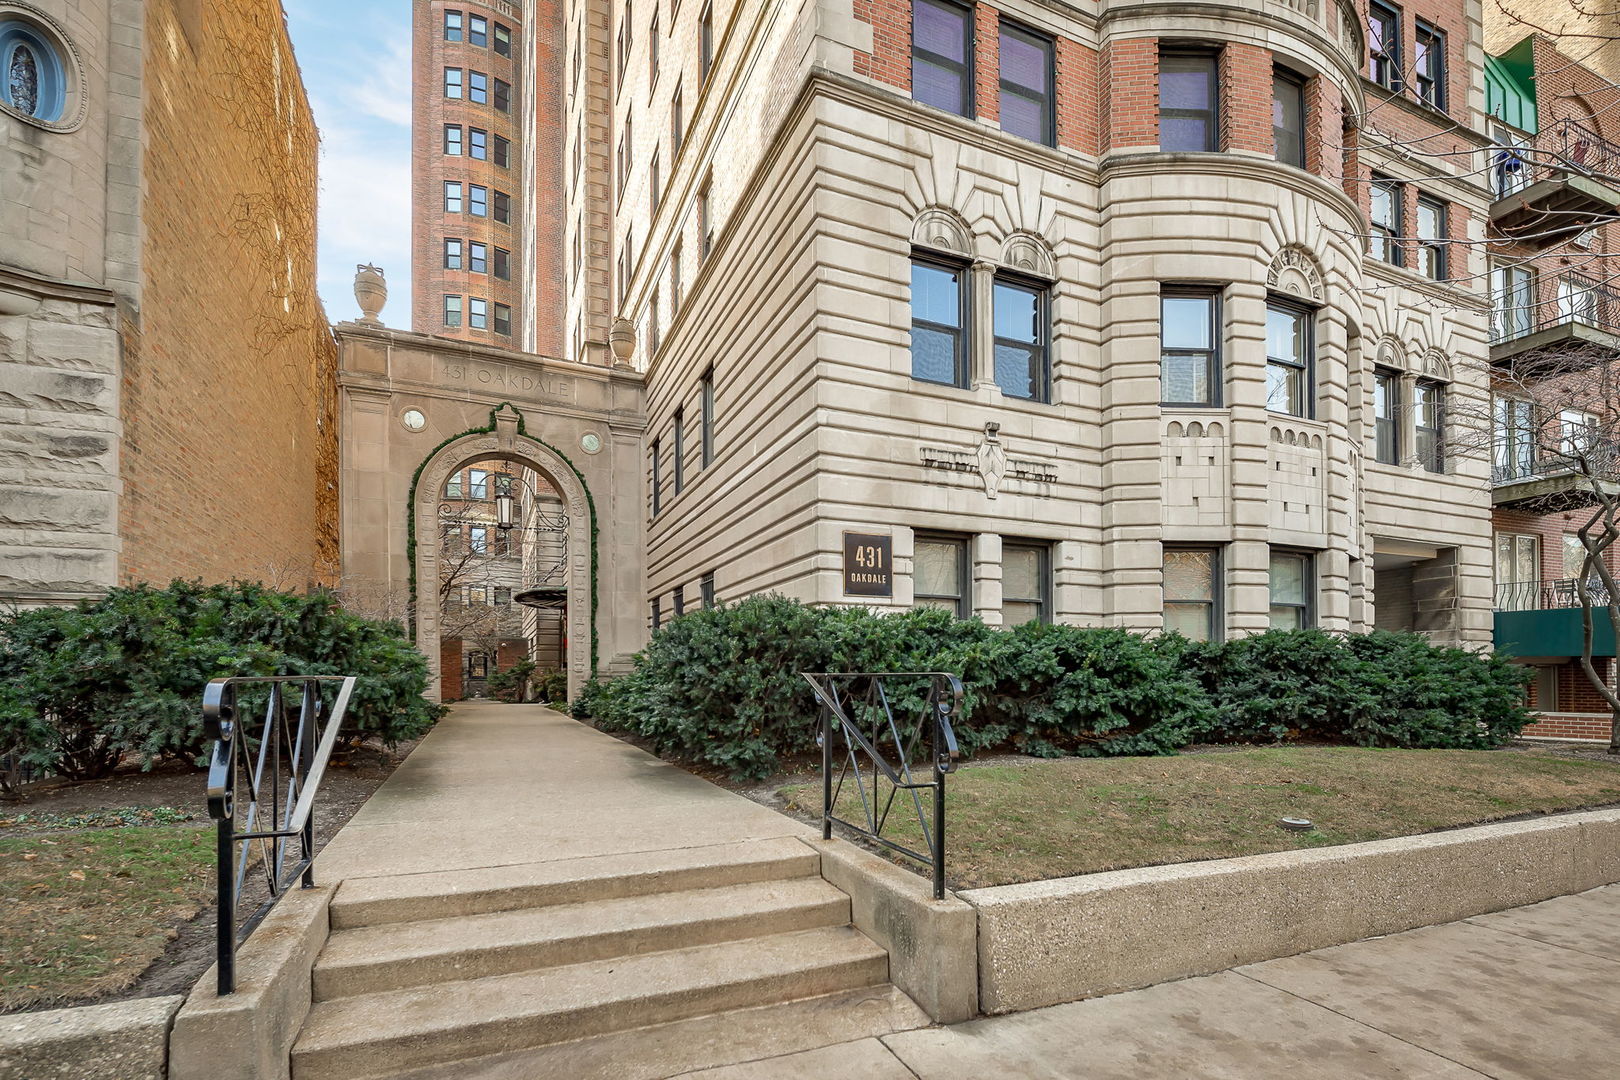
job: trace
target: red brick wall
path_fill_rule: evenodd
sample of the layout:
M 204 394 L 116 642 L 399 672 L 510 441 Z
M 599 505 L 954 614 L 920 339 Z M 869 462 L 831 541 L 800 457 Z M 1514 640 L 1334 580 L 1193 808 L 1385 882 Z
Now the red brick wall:
M 1116 42 L 1104 49 L 1099 66 L 1103 124 L 1099 140 L 1104 151 L 1116 146 L 1141 146 L 1158 144 L 1158 40 L 1154 38 L 1134 38 Z
M 1575 716 L 1559 714 L 1552 714 L 1524 729 L 1521 735 L 1529 737 L 1600 741 L 1608 743 L 1611 733 L 1611 721 L 1608 715 L 1598 716 Z
M 909 92 L 911 88 L 911 61 L 910 57 L 911 3 L 898 0 L 853 0 L 853 13 L 855 18 L 871 25 L 873 32 L 873 50 L 869 53 L 856 51 L 854 57 L 854 71 Z
M 1330 179 L 1345 176 L 1345 154 L 1340 146 L 1345 142 L 1343 97 L 1337 86 L 1325 78 L 1318 77 L 1308 80 L 1306 88 L 1306 167 L 1311 173 Z
M 563 356 L 566 299 L 565 286 L 565 201 L 556 195 L 564 190 L 566 34 L 561 0 L 535 0 L 528 30 L 535 51 L 536 113 L 525 133 L 532 141 L 536 165 L 533 188 L 524 195 L 535 224 L 534 311 L 536 326 L 535 351 L 545 356 Z
M 1060 146 L 1094 155 L 1099 152 L 1098 120 L 1100 103 L 1099 84 L 1099 59 L 1097 51 L 1068 38 L 1059 38 L 1056 51 L 1057 139 Z
M 1222 48 L 1219 65 L 1221 148 L 1228 150 L 1239 150 L 1270 154 L 1274 153 L 1274 136 L 1272 120 L 1272 53 L 1248 44 L 1233 42 Z
M 462 679 L 463 665 L 463 642 L 461 638 L 441 638 L 440 651 L 441 685 L 441 700 L 460 700 L 463 695 L 463 683 Z
M 976 114 L 981 119 L 999 121 L 999 13 L 989 5 L 980 4 L 974 8 L 975 26 L 974 50 Z

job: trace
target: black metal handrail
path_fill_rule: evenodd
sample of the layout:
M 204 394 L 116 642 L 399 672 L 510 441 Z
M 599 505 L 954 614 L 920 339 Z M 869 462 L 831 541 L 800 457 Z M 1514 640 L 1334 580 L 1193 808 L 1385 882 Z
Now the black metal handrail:
M 1495 188 L 1500 197 L 1510 196 L 1538 181 L 1562 177 L 1572 174 L 1606 178 L 1620 173 L 1620 147 L 1606 140 L 1590 127 L 1571 120 L 1564 120 L 1542 131 L 1532 142 L 1521 146 L 1502 146 L 1495 151 L 1492 160 Z
M 1576 289 L 1557 298 L 1515 305 L 1498 296 L 1491 323 L 1491 344 L 1499 344 L 1552 328 L 1578 324 L 1611 334 L 1620 335 L 1620 294 L 1596 283 L 1572 277 L 1567 277 Z
M 207 790 L 208 813 L 217 823 L 217 934 L 218 994 L 227 995 L 235 990 L 235 952 L 297 879 L 305 889 L 313 886 L 314 846 L 313 803 L 357 679 L 353 676 L 219 677 L 206 686 L 203 703 L 205 734 L 213 739 Z M 256 685 L 268 686 L 264 726 L 255 743 L 237 706 L 237 688 Z M 249 850 L 254 841 L 259 844 L 259 866 L 269 896 L 238 926 L 237 915 L 250 864 Z M 242 831 L 237 831 L 239 775 L 247 781 Z M 329 708 L 320 693 L 322 683 L 338 684 L 334 700 Z M 297 683 L 298 706 L 291 708 L 285 688 Z M 295 863 L 287 865 L 294 838 L 299 844 Z M 261 827 L 261 817 L 267 817 L 270 828 Z
M 831 839 L 833 824 L 840 825 L 881 846 L 917 861 L 931 869 L 934 899 L 943 899 L 945 888 L 945 776 L 956 769 L 960 754 L 950 719 L 961 714 L 964 691 L 959 677 L 942 672 L 912 672 L 904 673 L 803 673 L 819 701 L 823 783 L 823 839 Z M 926 851 L 918 851 L 883 835 L 895 802 L 903 791 L 913 804 Z M 865 820 L 860 825 L 840 818 L 834 813 L 846 779 L 853 776 L 859 792 Z M 917 694 L 919 680 L 928 680 L 928 688 L 915 715 L 906 720 L 904 736 L 895 716 L 895 696 L 889 684 L 898 684 L 898 694 Z M 842 738 L 842 762 L 835 780 L 833 772 L 834 728 Z M 924 811 L 922 791 L 932 790 L 931 814 Z M 880 742 L 892 744 L 894 755 L 891 760 L 879 747 Z M 919 748 L 926 750 L 926 758 L 917 761 Z M 918 779 L 919 772 L 928 774 L 926 782 Z M 869 779 L 863 760 L 870 765 Z
M 1519 611 L 1565 609 L 1581 607 L 1578 578 L 1563 578 L 1540 581 L 1504 582 L 1496 584 L 1494 611 Z M 1587 589 L 1592 605 L 1599 607 L 1609 604 L 1608 590 L 1594 574 L 1587 582 Z

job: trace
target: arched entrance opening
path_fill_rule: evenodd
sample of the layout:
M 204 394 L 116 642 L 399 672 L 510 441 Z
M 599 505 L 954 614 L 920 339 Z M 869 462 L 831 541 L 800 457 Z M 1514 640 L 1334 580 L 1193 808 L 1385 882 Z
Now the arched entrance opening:
M 594 508 L 583 483 L 569 462 L 548 445 L 519 433 L 517 413 L 503 409 L 495 414 L 494 430 L 472 432 L 439 446 L 419 468 L 412 494 L 415 626 L 417 643 L 434 673 L 433 685 L 442 699 L 487 696 L 489 676 L 526 658 L 534 660 L 538 672 L 566 670 L 571 698 L 595 670 Z

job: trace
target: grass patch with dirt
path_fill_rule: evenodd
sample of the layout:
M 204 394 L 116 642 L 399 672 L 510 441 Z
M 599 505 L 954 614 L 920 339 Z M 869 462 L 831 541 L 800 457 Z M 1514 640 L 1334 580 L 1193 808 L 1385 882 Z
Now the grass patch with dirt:
M 175 926 L 191 918 L 212 894 L 213 829 L 167 825 L 138 825 L 65 829 L 42 823 L 44 831 L 0 837 L 0 1012 L 116 991 L 133 983 L 175 936 Z
M 954 888 L 975 888 L 1127 868 L 1359 842 L 1419 833 L 1542 812 L 1620 803 L 1620 763 L 1535 749 L 1489 751 L 1368 749 L 1341 747 L 1274 747 L 1144 758 L 1066 759 L 966 766 L 947 779 L 947 875 Z M 921 840 L 915 810 L 897 799 L 884 834 L 915 847 Z M 817 783 L 781 789 L 790 811 L 820 815 L 821 786 Z M 838 814 L 851 822 L 863 818 L 853 779 L 846 779 Z M 1316 826 L 1309 832 L 1287 832 L 1277 824 L 1282 817 L 1309 818 Z

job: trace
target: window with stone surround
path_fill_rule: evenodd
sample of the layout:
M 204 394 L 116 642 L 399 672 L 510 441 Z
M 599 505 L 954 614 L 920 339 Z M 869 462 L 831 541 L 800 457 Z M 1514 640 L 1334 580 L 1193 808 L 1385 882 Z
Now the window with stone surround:
M 1273 68 L 1273 83 L 1272 106 L 1275 157 L 1280 162 L 1302 168 L 1306 165 L 1305 130 L 1305 78 L 1285 68 L 1279 66 Z
M 714 47 L 713 34 L 713 13 L 712 0 L 704 4 L 700 13 L 698 31 L 699 71 L 699 87 L 705 86 L 713 68 Z
M 684 487 L 685 451 L 684 408 L 678 408 L 674 411 L 672 430 L 672 490 L 674 494 L 680 494 Z
M 1051 364 L 1049 341 L 1049 286 L 1012 275 L 997 274 L 993 287 L 993 379 L 1006 396 L 1041 402 L 1050 402 Z
M 1370 0 L 1367 17 L 1368 77 L 1385 88 L 1397 91 L 1401 86 L 1400 66 L 1401 58 L 1401 14 L 1399 9 L 1380 0 Z
M 660 22 L 658 13 L 655 8 L 650 25 L 648 41 L 649 93 L 656 84 L 659 72 L 659 50 Z
M 1206 50 L 1161 49 L 1159 81 L 1159 147 L 1165 152 L 1205 152 L 1219 150 L 1219 121 L 1216 53 Z
M 709 571 L 702 576 L 700 583 L 700 592 L 703 609 L 713 609 L 717 603 L 715 583 L 715 571 Z
M 1214 547 L 1164 545 L 1162 556 L 1162 604 L 1164 631 L 1179 633 L 1194 641 L 1216 641 L 1222 637 L 1221 599 L 1222 595 L 1220 550 Z
M 1180 407 L 1219 407 L 1222 402 L 1222 376 L 1220 360 L 1220 295 L 1211 288 L 1167 286 L 1161 291 L 1161 405 Z
M 458 238 L 444 238 L 444 254 L 443 265 L 445 269 L 461 269 L 463 257 L 463 240 Z
M 50 123 L 62 120 L 69 96 L 69 73 L 72 67 L 53 37 L 41 32 L 39 28 L 19 18 L 0 18 L 0 102 L 15 113 L 36 121 Z
M 1445 386 L 1433 380 L 1418 380 L 1414 386 L 1415 448 L 1419 464 L 1428 472 L 1445 473 L 1445 446 L 1444 433 L 1445 411 Z
M 650 626 L 653 631 L 659 629 L 661 622 L 660 597 L 655 596 L 650 599 Z
M 1314 608 L 1314 557 L 1309 553 L 1272 549 L 1269 560 L 1270 627 L 1274 629 L 1304 629 L 1315 625 Z
M 1441 111 L 1446 110 L 1446 42 L 1444 33 L 1431 25 L 1419 20 L 1415 26 L 1414 41 L 1413 74 L 1417 96 L 1423 102 Z
M 1002 608 L 1003 626 L 1010 627 L 1034 622 L 1043 623 L 1051 621 L 1051 546 L 1047 543 L 1004 541 L 1002 552 Z
M 1400 461 L 1401 376 L 1398 372 L 1384 368 L 1374 368 L 1374 401 L 1373 405 L 1374 425 L 1375 461 L 1396 466 Z
M 711 200 L 712 178 L 706 177 L 697 195 L 697 217 L 699 244 L 699 264 L 707 259 L 712 250 L 713 240 L 712 199 Z
M 1267 374 L 1267 408 L 1271 411 L 1304 418 L 1313 416 L 1314 337 L 1313 330 L 1314 316 L 1311 310 L 1274 296 L 1268 301 L 1266 330 Z
M 683 101 L 683 91 L 678 83 L 672 97 L 671 112 L 672 157 L 679 154 L 685 137 Z
M 615 59 L 616 76 L 615 89 L 622 87 L 627 69 L 631 48 L 633 44 L 632 15 L 632 6 L 627 0 L 621 18 L 616 38 Z
M 443 36 L 445 41 L 458 42 L 463 40 L 464 14 L 460 11 L 446 9 L 444 13 L 444 23 Z
M 966 388 L 969 384 L 968 361 L 967 268 L 962 264 L 914 254 L 911 275 L 911 365 L 913 379 Z
M 661 509 L 661 490 L 662 484 L 660 450 L 660 438 L 653 438 L 650 449 L 650 486 L 651 514 L 656 517 Z
M 444 134 L 443 153 L 448 156 L 460 156 L 463 152 L 463 128 L 459 125 L 445 125 Z
M 974 114 L 973 81 L 973 13 L 969 7 L 947 0 L 913 0 L 911 37 L 912 59 L 912 96 L 914 100 L 969 118 Z
M 700 461 L 702 467 L 707 467 L 714 459 L 715 396 L 714 371 L 712 366 L 705 370 L 700 378 Z
M 1435 280 L 1445 280 L 1448 274 L 1447 257 L 1447 203 L 1429 196 L 1419 196 L 1417 203 L 1416 238 L 1418 251 L 1417 268 L 1423 275 Z
M 672 592 L 672 605 L 673 615 L 678 617 L 684 614 L 685 605 L 684 596 L 684 586 L 676 586 Z
M 940 534 L 920 533 L 915 537 L 913 563 L 913 605 L 918 608 L 936 608 L 964 618 L 970 613 L 970 596 L 968 586 L 968 542 L 966 537 Z
M 1000 68 L 1000 125 L 1003 131 L 1048 145 L 1055 145 L 1054 42 L 1050 37 L 1008 22 L 1004 17 L 1000 24 L 999 56 Z
M 1373 258 L 1398 266 L 1404 265 L 1404 253 L 1400 242 L 1404 213 L 1404 185 L 1391 178 L 1374 174 L 1371 179 L 1369 216 L 1371 225 L 1368 253 Z
M 461 68 L 445 67 L 444 72 L 444 96 L 449 99 L 461 99 L 463 95 L 463 82 L 464 74 Z

